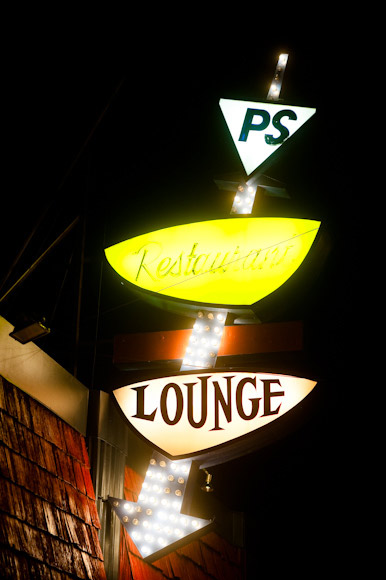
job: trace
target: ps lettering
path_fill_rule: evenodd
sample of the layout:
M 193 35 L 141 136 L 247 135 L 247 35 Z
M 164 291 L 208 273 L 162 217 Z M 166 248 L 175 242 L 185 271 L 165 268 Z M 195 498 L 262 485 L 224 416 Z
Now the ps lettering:
M 271 120 L 269 112 L 263 109 L 248 108 L 245 115 L 243 124 L 239 138 L 239 141 L 246 142 L 250 131 L 263 131 L 268 128 Z M 286 109 L 278 112 L 273 116 L 272 123 L 273 127 L 279 131 L 279 136 L 275 137 L 271 134 L 265 134 L 264 138 L 266 143 L 269 145 L 279 145 L 290 135 L 288 128 L 281 123 L 283 117 L 287 117 L 290 120 L 297 120 L 297 114 L 292 110 Z M 260 117 L 260 122 L 256 122 L 256 117 Z

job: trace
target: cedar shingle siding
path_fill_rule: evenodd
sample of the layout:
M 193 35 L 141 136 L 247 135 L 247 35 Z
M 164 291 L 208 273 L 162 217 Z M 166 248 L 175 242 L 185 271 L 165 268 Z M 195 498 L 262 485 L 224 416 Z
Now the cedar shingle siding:
M 97 531 L 100 526 L 90 474 L 90 466 L 84 437 L 49 410 L 22 391 L 0 377 L 0 555 L 1 577 L 14 580 L 40 579 L 59 580 L 80 578 L 90 580 L 102 580 L 106 578 Z

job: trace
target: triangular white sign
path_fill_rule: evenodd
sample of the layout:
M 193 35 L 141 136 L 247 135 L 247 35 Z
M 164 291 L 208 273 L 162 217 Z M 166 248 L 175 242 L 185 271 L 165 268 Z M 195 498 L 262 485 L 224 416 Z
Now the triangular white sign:
M 289 105 L 260 102 L 255 102 L 227 99 L 220 99 L 219 104 L 247 175 L 249 175 L 257 168 L 270 156 L 275 153 L 282 143 L 291 136 L 316 112 L 315 108 L 302 107 Z

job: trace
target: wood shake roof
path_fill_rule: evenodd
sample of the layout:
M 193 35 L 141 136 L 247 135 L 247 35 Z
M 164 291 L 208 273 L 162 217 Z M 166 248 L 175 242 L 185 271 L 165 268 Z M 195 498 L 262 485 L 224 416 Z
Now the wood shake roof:
M 90 465 L 85 440 L 83 436 L 45 407 L 0 376 L 0 559 L 3 577 L 15 580 L 19 578 L 39 578 L 53 580 L 75 579 L 102 580 L 106 578 L 98 536 L 100 525 L 90 473 Z

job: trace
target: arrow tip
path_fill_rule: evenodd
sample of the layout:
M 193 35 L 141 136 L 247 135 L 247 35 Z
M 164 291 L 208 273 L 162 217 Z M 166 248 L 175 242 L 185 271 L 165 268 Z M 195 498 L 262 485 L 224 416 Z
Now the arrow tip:
M 160 551 L 173 548 L 176 543 L 186 539 L 213 523 L 213 521 L 182 514 L 181 509 L 184 494 L 192 462 L 188 460 L 171 461 L 159 454 L 154 454 L 150 462 L 137 503 L 113 497 L 108 497 L 108 502 L 133 540 L 143 558 L 155 560 L 159 555 Z

